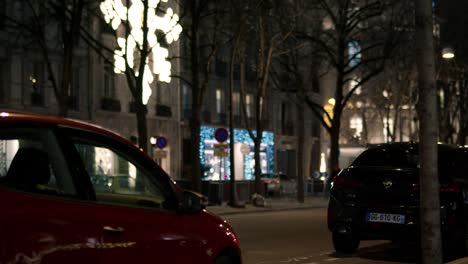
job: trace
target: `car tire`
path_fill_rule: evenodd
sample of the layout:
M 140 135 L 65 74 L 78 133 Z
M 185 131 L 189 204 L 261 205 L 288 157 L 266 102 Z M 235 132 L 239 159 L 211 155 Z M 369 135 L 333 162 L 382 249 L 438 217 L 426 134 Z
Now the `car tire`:
M 463 230 L 463 235 L 462 237 L 463 241 L 461 241 L 461 254 L 466 255 L 468 255 L 468 224 L 465 224 Z
M 338 231 L 333 231 L 332 236 L 333 245 L 337 253 L 344 254 L 352 254 L 356 252 L 359 246 L 360 240 L 353 235 L 352 233 L 350 234 L 343 234 L 336 232 Z
M 236 260 L 236 258 L 230 254 L 225 254 L 221 255 L 216 258 L 214 263 L 217 264 L 236 264 L 240 263 Z

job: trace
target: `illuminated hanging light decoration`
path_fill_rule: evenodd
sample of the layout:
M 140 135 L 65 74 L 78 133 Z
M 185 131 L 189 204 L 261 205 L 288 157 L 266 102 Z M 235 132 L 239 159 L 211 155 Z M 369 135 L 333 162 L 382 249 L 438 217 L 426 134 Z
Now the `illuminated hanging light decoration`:
M 125 70 L 125 61 L 132 69 L 134 66 L 134 52 L 137 47 L 142 47 L 144 38 L 143 29 L 143 22 L 144 6 L 142 0 L 128 0 L 128 6 L 123 5 L 122 0 L 105 0 L 100 4 L 100 8 L 105 20 L 118 34 L 117 47 L 114 53 L 115 66 L 114 73 L 123 73 Z M 179 16 L 173 12 L 172 8 L 167 8 L 166 13 L 162 16 L 155 15 L 161 10 L 159 9 L 160 2 L 167 2 L 167 0 L 149 0 L 147 16 L 147 23 L 148 31 L 147 40 L 148 44 L 151 49 L 152 64 L 153 66 L 151 70 L 147 59 L 144 71 L 144 82 L 142 102 L 146 105 L 152 92 L 150 87 L 154 80 L 153 74 L 157 75 L 159 81 L 168 83 L 172 80 L 170 76 L 171 70 L 171 64 L 168 60 L 169 50 L 161 46 L 155 31 L 163 31 L 166 43 L 170 44 L 178 40 L 183 28 L 179 23 Z M 121 33 L 118 28 L 123 24 L 129 23 L 130 31 L 127 35 Z M 140 73 L 136 72 L 137 76 Z

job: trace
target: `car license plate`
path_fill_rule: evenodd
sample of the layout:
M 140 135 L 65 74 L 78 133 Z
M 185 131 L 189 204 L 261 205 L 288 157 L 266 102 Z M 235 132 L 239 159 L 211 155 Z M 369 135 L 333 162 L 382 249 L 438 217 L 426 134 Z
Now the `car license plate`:
M 366 220 L 369 222 L 392 223 L 397 224 L 404 224 L 405 222 L 405 215 L 393 214 L 380 213 L 376 213 L 370 212 L 371 213 L 367 213 Z

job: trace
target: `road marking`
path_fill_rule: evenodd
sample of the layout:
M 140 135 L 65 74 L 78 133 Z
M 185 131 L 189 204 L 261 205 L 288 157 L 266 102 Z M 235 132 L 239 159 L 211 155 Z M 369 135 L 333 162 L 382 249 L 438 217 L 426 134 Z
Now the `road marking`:
M 328 262 L 339 260 L 338 258 L 329 258 L 327 259 L 324 260 Z

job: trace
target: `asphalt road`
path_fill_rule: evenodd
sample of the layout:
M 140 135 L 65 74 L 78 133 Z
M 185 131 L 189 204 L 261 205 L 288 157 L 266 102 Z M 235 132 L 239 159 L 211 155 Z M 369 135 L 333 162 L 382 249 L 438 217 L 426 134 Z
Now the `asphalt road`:
M 409 245 L 396 245 L 386 241 L 367 241 L 361 242 L 359 251 L 351 256 L 338 255 L 334 252 L 329 231 L 326 227 L 326 209 L 308 209 L 306 210 L 299 210 L 275 212 L 231 215 L 224 216 L 231 224 L 238 235 L 243 255 L 244 264 L 282 264 L 286 263 L 309 264 L 356 264 L 373 263 L 384 264 L 417 263 L 417 247 Z

